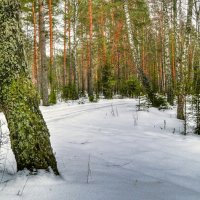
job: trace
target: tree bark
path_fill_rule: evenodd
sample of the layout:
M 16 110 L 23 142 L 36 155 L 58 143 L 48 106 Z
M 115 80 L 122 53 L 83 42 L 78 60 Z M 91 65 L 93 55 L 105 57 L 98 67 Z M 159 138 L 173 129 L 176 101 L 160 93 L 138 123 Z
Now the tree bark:
M 67 35 L 67 18 L 66 20 L 67 14 L 67 0 L 65 0 L 64 7 L 64 53 L 63 58 L 64 56 L 63 61 L 63 87 L 65 87 L 67 83 L 67 79 L 66 81 L 67 75 L 67 71 L 66 67 L 67 59 L 67 37 L 66 39 Z
M 74 40 L 74 82 L 76 93 L 77 96 L 74 98 L 78 98 L 79 91 L 78 78 L 78 71 L 77 56 L 77 34 L 78 18 L 78 6 L 79 8 L 78 1 L 76 0 L 74 0 L 73 4 L 74 8 L 74 23 L 73 30 L 74 34 L 73 32 Z
M 197 62 L 194 66 L 194 72 L 193 83 L 194 97 L 193 95 L 195 106 L 195 112 L 196 122 L 195 133 L 199 135 L 200 135 L 200 69 L 199 65 L 200 61 L 200 58 L 198 58 Z M 195 8 L 196 22 L 197 40 L 198 42 L 197 45 L 199 49 L 200 41 L 200 7 L 199 2 L 196 1 L 195 4 Z
M 166 0 L 163 0 L 163 16 L 164 24 L 163 28 L 164 36 L 164 63 L 166 74 L 166 84 L 165 89 L 166 87 L 167 98 L 168 102 L 172 105 L 174 104 L 174 94 L 172 82 L 172 78 L 171 65 L 170 60 L 169 43 L 170 43 L 169 36 L 170 32 L 169 31 L 169 25 L 170 27 L 169 20 L 169 11 L 168 4 Z
M 49 74 L 50 90 L 50 94 L 49 103 L 54 104 L 56 103 L 56 95 L 54 79 L 56 78 L 53 77 L 53 67 L 54 57 L 53 36 L 53 26 L 52 9 L 52 0 L 48 0 L 48 6 L 49 10 L 48 15 L 49 13 L 49 28 L 50 44 L 50 57 L 49 70 Z M 54 71 L 56 74 L 56 70 L 54 70 Z
M 178 75 L 178 83 L 179 81 L 178 88 L 178 99 L 177 114 L 177 118 L 180 119 L 185 119 L 184 112 L 184 107 L 185 109 L 184 102 L 184 98 L 186 98 L 182 95 L 186 95 L 187 91 L 187 88 L 188 80 L 186 80 L 186 75 L 185 75 L 188 69 L 188 63 L 189 57 L 188 55 L 190 43 L 190 38 L 192 26 L 192 14 L 193 4 L 193 0 L 188 0 L 187 18 L 186 25 L 184 43 L 182 57 L 181 68 Z
M 40 61 L 41 67 L 40 65 L 41 70 L 40 71 L 41 75 L 40 76 L 41 90 L 42 100 L 43 106 L 47 106 L 49 105 L 48 94 L 48 67 L 46 61 L 46 42 L 45 29 L 44 12 L 44 0 L 38 0 L 39 2 L 39 36 L 40 54 Z
M 89 36 L 89 59 L 88 76 L 88 93 L 89 97 L 93 97 L 93 70 L 92 53 L 92 45 L 93 29 L 93 23 L 92 6 L 92 0 L 88 0 L 88 4 L 89 18 L 89 25 L 90 29 Z
M 72 1 L 68 0 L 68 43 L 69 51 L 68 49 L 69 55 L 69 76 L 68 74 L 69 79 L 67 80 L 70 82 L 68 82 L 71 87 L 72 81 L 72 68 L 71 63 L 72 65 L 71 58 L 71 2 Z
M 23 35 L 20 22 L 20 5 L 19 0 L 1 0 L 0 3 L 0 77 L 0 104 L 7 120 L 10 133 L 11 146 L 16 159 L 18 171 L 25 169 L 31 170 L 38 169 L 48 169 L 50 166 L 57 175 L 58 173 L 56 160 L 50 143 L 49 132 L 39 109 L 37 92 L 32 84 L 31 80 L 28 76 L 28 70 L 25 58 L 23 42 Z
M 177 113 L 177 119 L 179 119 L 184 120 L 185 118 L 184 114 L 184 110 L 185 100 L 184 95 L 180 94 L 179 93 L 178 98 Z
M 33 23 L 34 27 L 34 58 L 32 70 L 32 78 L 33 84 L 37 86 L 38 80 L 37 82 L 38 71 L 38 67 L 37 63 L 38 65 L 37 50 L 37 34 L 36 19 L 36 15 L 35 8 L 36 4 L 35 1 L 33 1 L 32 6 Z

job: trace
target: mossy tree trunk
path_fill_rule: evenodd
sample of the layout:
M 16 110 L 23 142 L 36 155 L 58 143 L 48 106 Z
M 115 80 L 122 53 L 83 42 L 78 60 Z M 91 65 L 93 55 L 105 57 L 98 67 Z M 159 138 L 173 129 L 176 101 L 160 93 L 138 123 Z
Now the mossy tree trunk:
M 11 146 L 15 156 L 17 164 L 17 171 L 27 168 L 28 170 L 39 169 L 48 169 L 50 166 L 57 175 L 58 173 L 56 160 L 50 143 L 49 132 L 39 109 L 37 92 L 32 84 L 27 71 L 27 65 L 25 59 L 23 43 L 23 36 L 20 23 L 20 5 L 19 0 L 1 0 L 0 3 L 0 73 L 0 104 L 7 120 L 10 133 Z

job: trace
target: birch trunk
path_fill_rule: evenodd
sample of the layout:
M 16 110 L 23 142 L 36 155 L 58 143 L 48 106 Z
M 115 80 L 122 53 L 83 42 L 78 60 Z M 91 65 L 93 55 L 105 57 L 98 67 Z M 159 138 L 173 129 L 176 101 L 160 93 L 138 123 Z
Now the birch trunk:
M 164 20 L 164 24 L 163 29 L 164 27 L 163 33 L 164 31 L 164 63 L 166 74 L 166 87 L 165 85 L 167 95 L 167 99 L 170 104 L 173 105 L 174 97 L 172 83 L 172 78 L 171 65 L 170 60 L 169 43 L 169 19 L 168 12 L 169 14 L 168 5 L 166 1 L 167 0 L 163 0 L 163 10 Z
M 178 99 L 177 114 L 177 118 L 180 119 L 184 120 L 185 119 L 184 112 L 184 107 L 185 107 L 184 103 L 184 99 L 185 99 L 184 95 L 186 95 L 186 86 L 188 82 L 186 79 L 186 77 L 185 73 L 187 72 L 189 63 L 189 59 L 188 55 L 190 43 L 190 37 L 192 25 L 192 14 L 193 4 L 193 0 L 188 0 L 188 6 L 187 19 L 185 32 L 185 36 L 183 48 L 182 59 L 181 67 L 178 78 L 179 85 L 178 86 Z
M 153 106 L 158 107 L 164 102 L 159 101 L 161 100 L 159 99 L 158 99 L 152 88 L 152 85 L 150 81 L 145 74 L 141 66 L 141 62 L 139 52 L 137 48 L 138 48 L 135 44 L 133 34 L 131 20 L 130 21 L 129 7 L 128 0 L 123 0 L 124 2 L 124 9 L 126 21 L 127 30 L 128 32 L 128 36 L 130 47 L 132 52 L 132 56 L 135 63 L 137 72 L 140 79 L 144 88 L 145 89 L 148 96 Z

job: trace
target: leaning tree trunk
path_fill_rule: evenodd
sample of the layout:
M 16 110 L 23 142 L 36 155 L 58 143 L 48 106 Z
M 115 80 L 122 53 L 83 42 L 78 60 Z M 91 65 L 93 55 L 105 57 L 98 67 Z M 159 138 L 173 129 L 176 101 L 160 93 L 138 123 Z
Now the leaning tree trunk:
M 0 104 L 7 120 L 10 133 L 11 146 L 16 159 L 18 171 L 27 168 L 28 170 L 41 169 L 48 169 L 50 166 L 56 174 L 58 174 L 57 165 L 50 143 L 49 132 L 39 109 L 38 100 L 38 96 L 34 86 L 32 85 L 31 80 L 28 75 L 27 65 L 25 59 L 23 43 L 23 35 L 19 21 L 20 17 L 20 5 L 19 0 L 1 0 L 0 3 L 0 73 Z
M 133 33 L 132 28 L 131 18 L 129 12 L 129 4 L 128 0 L 123 0 L 124 4 L 124 10 L 126 22 L 127 29 L 128 35 L 129 43 L 132 53 L 133 60 L 134 60 L 137 72 L 138 75 L 141 81 L 142 85 L 146 92 L 149 99 L 154 107 L 158 107 L 162 105 L 164 100 L 165 99 L 158 98 L 154 91 L 153 90 L 151 81 L 149 80 L 141 66 L 141 60 L 139 55 L 139 51 L 137 49 L 137 45 L 135 44 L 134 37 Z

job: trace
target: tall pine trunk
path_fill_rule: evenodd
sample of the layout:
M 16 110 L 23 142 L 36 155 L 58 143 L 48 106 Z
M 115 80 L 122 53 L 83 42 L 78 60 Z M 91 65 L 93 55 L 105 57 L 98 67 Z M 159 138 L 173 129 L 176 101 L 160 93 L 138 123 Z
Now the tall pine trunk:
M 0 3 L 0 73 L 0 104 L 7 120 L 10 133 L 11 146 L 16 159 L 18 171 L 25 169 L 31 170 L 38 169 L 47 169 L 51 167 L 57 175 L 58 174 L 57 165 L 50 142 L 50 135 L 41 113 L 39 109 L 37 92 L 32 84 L 31 80 L 28 76 L 28 68 L 25 59 L 23 41 L 23 35 L 19 21 L 20 17 L 20 5 L 19 0 L 1 0 Z
M 93 29 L 93 23 L 92 6 L 92 0 L 88 0 L 88 4 L 89 18 L 89 25 L 90 29 L 89 34 L 89 59 L 88 76 L 88 94 L 92 101 L 93 97 L 93 65 L 92 58 L 93 60 L 92 55 L 93 57 L 92 52 L 92 45 Z
M 49 101 L 51 104 L 55 104 L 56 102 L 56 95 L 54 79 L 56 78 L 53 77 L 53 67 L 54 57 L 53 40 L 53 25 L 52 8 L 52 0 L 48 0 L 48 4 L 49 12 L 48 11 L 49 17 L 49 28 L 50 44 L 50 58 L 49 67 L 50 87 L 50 96 Z M 56 70 L 54 70 L 55 74 L 56 72 Z
M 74 48 L 73 46 L 74 54 L 74 83 L 76 95 L 74 98 L 78 98 L 79 89 L 78 80 L 78 70 L 77 55 L 77 34 L 78 18 L 78 6 L 79 8 L 78 1 L 76 0 L 74 0 L 73 4 L 74 8 L 74 24 L 73 28 L 74 44 Z
M 33 23 L 34 27 L 34 59 L 32 69 L 32 78 L 33 84 L 37 86 L 37 81 L 38 83 L 37 79 L 38 73 L 37 69 L 38 71 L 38 64 L 37 66 L 38 61 L 37 54 L 37 34 L 36 19 L 36 14 L 35 9 L 36 5 L 35 1 L 33 1 L 32 6 Z
M 72 1 L 68 0 L 68 45 L 69 51 L 68 49 L 69 54 L 68 52 L 69 56 L 69 74 L 68 76 L 69 78 L 68 81 L 70 87 L 72 83 L 72 69 L 71 54 L 71 2 Z
M 44 106 L 48 106 L 49 105 L 48 94 L 48 67 L 46 61 L 46 43 L 45 28 L 44 11 L 44 0 L 39 0 L 39 36 L 40 54 L 40 80 L 41 88 L 42 102 Z
M 67 0 L 65 0 L 64 7 L 64 48 L 63 63 L 63 87 L 65 87 L 67 82 L 67 71 L 66 67 L 67 59 Z

